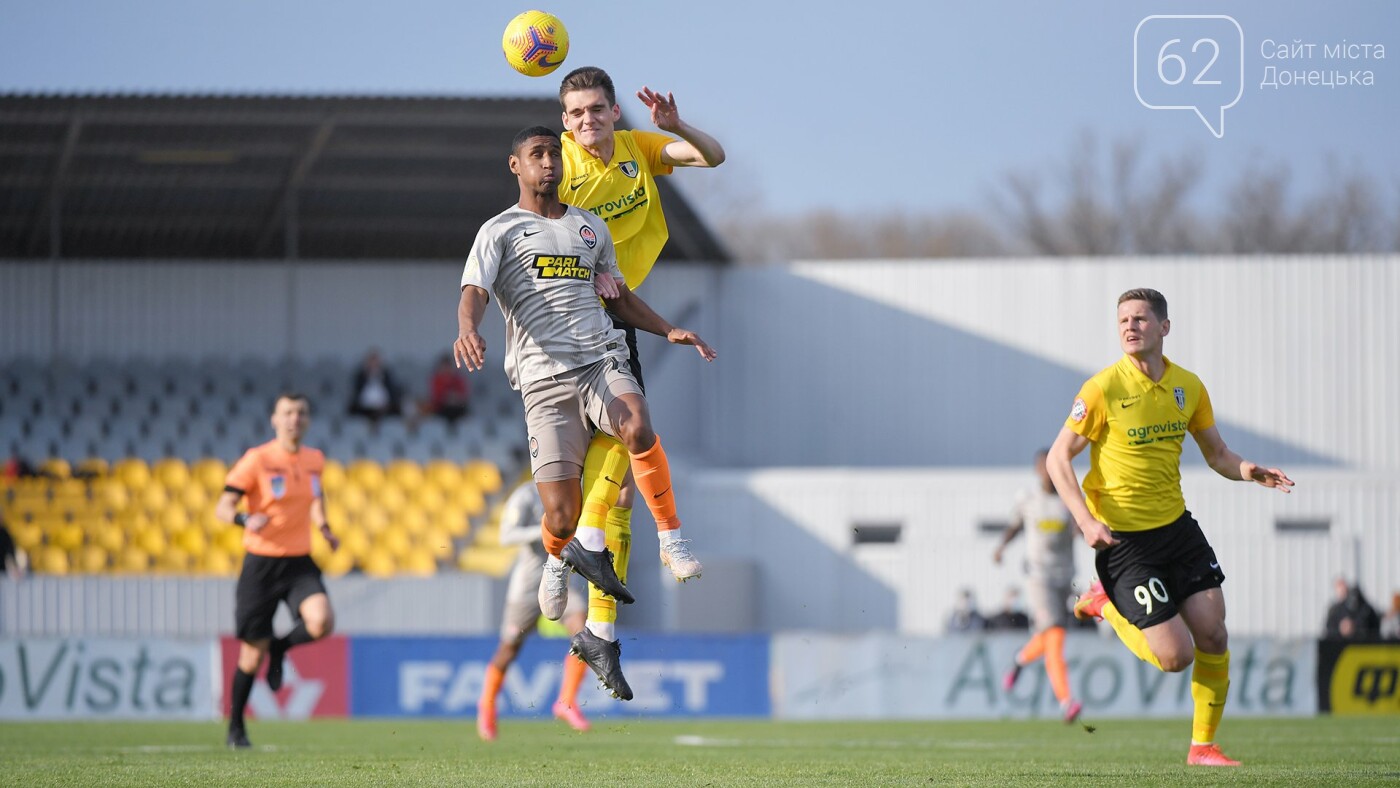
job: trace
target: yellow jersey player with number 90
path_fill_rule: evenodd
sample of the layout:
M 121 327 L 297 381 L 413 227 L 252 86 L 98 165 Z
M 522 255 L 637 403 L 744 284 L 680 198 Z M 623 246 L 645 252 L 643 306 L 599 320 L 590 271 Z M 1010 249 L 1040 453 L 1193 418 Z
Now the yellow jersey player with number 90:
M 1106 619 L 1122 641 L 1137 657 L 1166 672 L 1180 672 L 1192 666 L 1193 731 L 1187 764 L 1205 766 L 1238 766 L 1214 742 L 1229 687 L 1229 656 L 1220 562 L 1185 504 L 1180 485 L 1180 456 L 1185 435 L 1191 434 L 1210 467 L 1229 480 L 1250 481 L 1288 493 L 1293 482 L 1279 469 L 1259 467 L 1230 450 L 1217 430 L 1209 396 L 1199 378 L 1164 357 L 1162 344 L 1171 327 L 1165 296 L 1155 290 L 1142 288 L 1127 291 L 1118 298 L 1118 335 L 1125 356 L 1084 383 L 1046 460 L 1052 481 L 1090 547 L 1095 548 L 1099 578 L 1074 606 L 1076 617 Z M 1087 447 L 1093 447 L 1081 497 L 1072 459 Z
M 560 97 L 565 132 L 562 137 L 565 172 L 559 188 L 560 200 L 588 211 L 606 222 L 616 248 L 617 263 L 629 288 L 635 290 L 642 284 L 663 250 L 669 235 L 655 179 L 670 174 L 674 167 L 716 167 L 725 160 L 723 148 L 713 137 L 681 120 L 673 95 L 662 95 L 645 87 L 636 94 L 650 112 L 652 122 L 665 134 L 614 128 L 621 115 L 612 79 L 601 68 L 585 67 L 570 72 L 561 82 Z M 583 477 L 585 504 L 579 532 L 601 534 L 614 555 L 616 574 L 625 584 L 630 553 L 631 480 L 628 474 L 629 458 L 619 443 L 599 432 L 590 445 Z M 702 567 L 680 535 L 680 521 L 673 518 L 658 518 L 657 523 L 662 560 L 678 581 L 699 577 Z M 588 631 L 606 641 L 615 641 L 616 601 L 592 587 L 587 624 Z M 637 349 L 635 328 L 614 317 L 615 325 L 625 331 L 631 370 L 645 391 Z

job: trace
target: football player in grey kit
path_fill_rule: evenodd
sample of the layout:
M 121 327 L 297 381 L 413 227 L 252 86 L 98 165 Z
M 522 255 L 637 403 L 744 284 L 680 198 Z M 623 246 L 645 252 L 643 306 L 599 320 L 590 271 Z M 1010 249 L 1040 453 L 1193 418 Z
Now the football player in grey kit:
M 542 540 L 548 554 L 538 596 L 544 616 L 557 621 L 567 601 L 567 576 L 570 568 L 623 604 L 635 601 L 618 578 L 601 529 L 578 529 L 582 504 L 581 475 L 594 424 L 620 441 L 629 451 L 632 473 L 656 520 L 677 518 L 668 462 L 653 428 L 645 398 L 630 369 L 624 332 L 614 327 L 608 311 L 638 329 L 662 336 L 672 343 L 694 346 L 704 360 L 713 361 L 716 352 L 693 332 L 671 326 L 625 286 L 604 220 L 558 201 L 558 183 L 564 172 L 559 135 L 546 127 L 530 127 L 516 134 L 508 164 L 520 184 L 520 202 L 487 222 L 478 233 L 464 268 L 458 312 L 459 334 L 454 344 L 454 357 L 471 372 L 484 367 L 486 347 L 477 329 L 493 293 L 505 318 L 507 333 L 505 370 L 511 386 L 521 392 L 526 413 L 532 469 L 543 505 Z M 620 670 L 620 643 L 605 641 L 585 629 L 573 637 L 572 647 L 617 697 L 633 697 Z

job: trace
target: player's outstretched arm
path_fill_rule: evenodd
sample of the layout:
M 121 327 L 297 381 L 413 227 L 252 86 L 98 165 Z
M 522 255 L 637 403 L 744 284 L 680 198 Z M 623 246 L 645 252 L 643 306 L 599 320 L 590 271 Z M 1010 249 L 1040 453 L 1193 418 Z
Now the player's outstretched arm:
M 994 563 L 1001 565 L 1003 558 L 1005 548 L 1024 530 L 1024 520 L 1018 517 L 1005 530 L 997 546 L 994 551 L 993 558 Z
M 716 167 L 725 161 L 724 149 L 715 138 L 683 121 L 680 117 L 673 94 L 669 93 L 662 95 L 644 86 L 636 95 L 649 108 L 652 122 L 657 128 L 678 135 L 682 140 L 670 142 L 663 148 L 661 158 L 664 163 L 671 166 Z
M 1252 481 L 1266 487 L 1289 493 L 1294 483 L 1284 472 L 1276 468 L 1265 468 L 1242 458 L 1227 446 L 1216 427 L 1212 426 L 1192 433 L 1204 458 L 1209 466 L 1223 477 L 1237 481 Z
M 609 311 L 630 325 L 638 329 L 664 337 L 671 343 L 694 346 L 705 361 L 713 361 L 718 354 L 696 334 L 688 330 L 675 327 L 658 315 L 641 299 L 622 283 L 617 297 L 605 300 Z
M 1063 427 L 1046 455 L 1046 467 L 1057 492 L 1081 531 L 1087 544 L 1095 550 L 1117 544 L 1110 529 L 1091 514 L 1080 492 L 1080 485 L 1072 464 L 1074 458 L 1088 446 L 1090 441 L 1067 427 Z
M 458 311 L 459 334 L 453 345 L 454 360 L 458 368 L 465 366 L 469 372 L 483 369 L 486 349 L 484 341 L 477 331 L 489 297 L 487 291 L 474 285 L 467 285 L 462 288 Z

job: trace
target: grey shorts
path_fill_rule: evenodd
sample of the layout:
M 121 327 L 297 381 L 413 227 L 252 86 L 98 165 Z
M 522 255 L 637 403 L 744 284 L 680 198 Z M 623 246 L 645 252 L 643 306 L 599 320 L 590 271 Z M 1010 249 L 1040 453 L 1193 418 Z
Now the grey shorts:
M 527 384 L 522 391 L 529 441 L 531 468 L 536 482 L 551 482 L 580 477 L 594 427 L 613 437 L 616 433 L 607 416 L 608 405 L 623 394 L 643 394 L 624 357 L 610 356 L 595 363 Z
M 502 641 L 519 644 L 529 633 L 534 631 L 541 613 L 538 601 L 538 590 L 543 572 L 544 558 L 537 549 L 522 549 L 509 577 L 500 636 Z M 578 575 L 571 573 L 569 580 L 569 592 L 564 617 L 587 611 L 588 601 L 586 585 Z
M 1053 627 L 1065 627 L 1069 624 L 1070 610 L 1068 601 L 1071 594 L 1071 580 L 1067 577 L 1060 578 L 1031 574 L 1027 579 L 1027 603 L 1033 630 L 1038 632 Z

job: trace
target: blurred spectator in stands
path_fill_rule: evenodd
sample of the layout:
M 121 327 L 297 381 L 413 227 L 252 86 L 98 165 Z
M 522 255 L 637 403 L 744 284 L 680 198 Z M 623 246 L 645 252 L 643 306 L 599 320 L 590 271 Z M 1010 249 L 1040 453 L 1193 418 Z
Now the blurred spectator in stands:
M 1382 618 L 1380 625 L 1380 634 L 1382 638 L 1390 640 L 1400 640 L 1400 592 L 1396 592 L 1392 596 L 1390 608 Z
M 1344 578 L 1338 577 L 1335 582 L 1336 600 L 1328 610 L 1325 632 L 1325 639 L 1342 640 L 1357 640 L 1374 639 L 1379 636 L 1380 618 L 1373 606 L 1368 602 L 1358 586 L 1348 584 Z
M 987 628 L 997 630 L 1028 630 L 1030 625 L 1029 617 L 1022 608 L 1020 600 L 1020 588 L 1012 586 L 1008 589 L 1002 609 L 987 621 Z
M 5 523 L 2 512 L 0 515 L 0 567 L 3 567 L 4 574 L 15 580 L 23 579 L 26 563 L 24 553 L 16 545 Z
M 17 454 L 11 456 L 0 463 L 0 478 L 7 480 L 30 477 L 36 477 L 44 475 L 41 469 Z
M 378 349 L 371 349 L 360 366 L 354 374 L 348 411 L 350 415 L 367 417 L 375 426 L 384 416 L 401 416 L 401 390 L 393 375 L 383 362 Z
M 979 631 L 985 629 L 987 625 L 985 618 L 977 611 L 974 597 L 971 589 L 964 588 L 959 591 L 957 601 L 948 622 L 947 628 L 949 632 L 964 632 Z
M 468 415 L 470 391 L 466 378 L 457 370 L 451 354 L 443 354 L 437 361 L 428 381 L 428 397 L 419 403 L 419 416 L 437 416 L 444 419 L 450 425 L 455 425 L 456 421 Z

